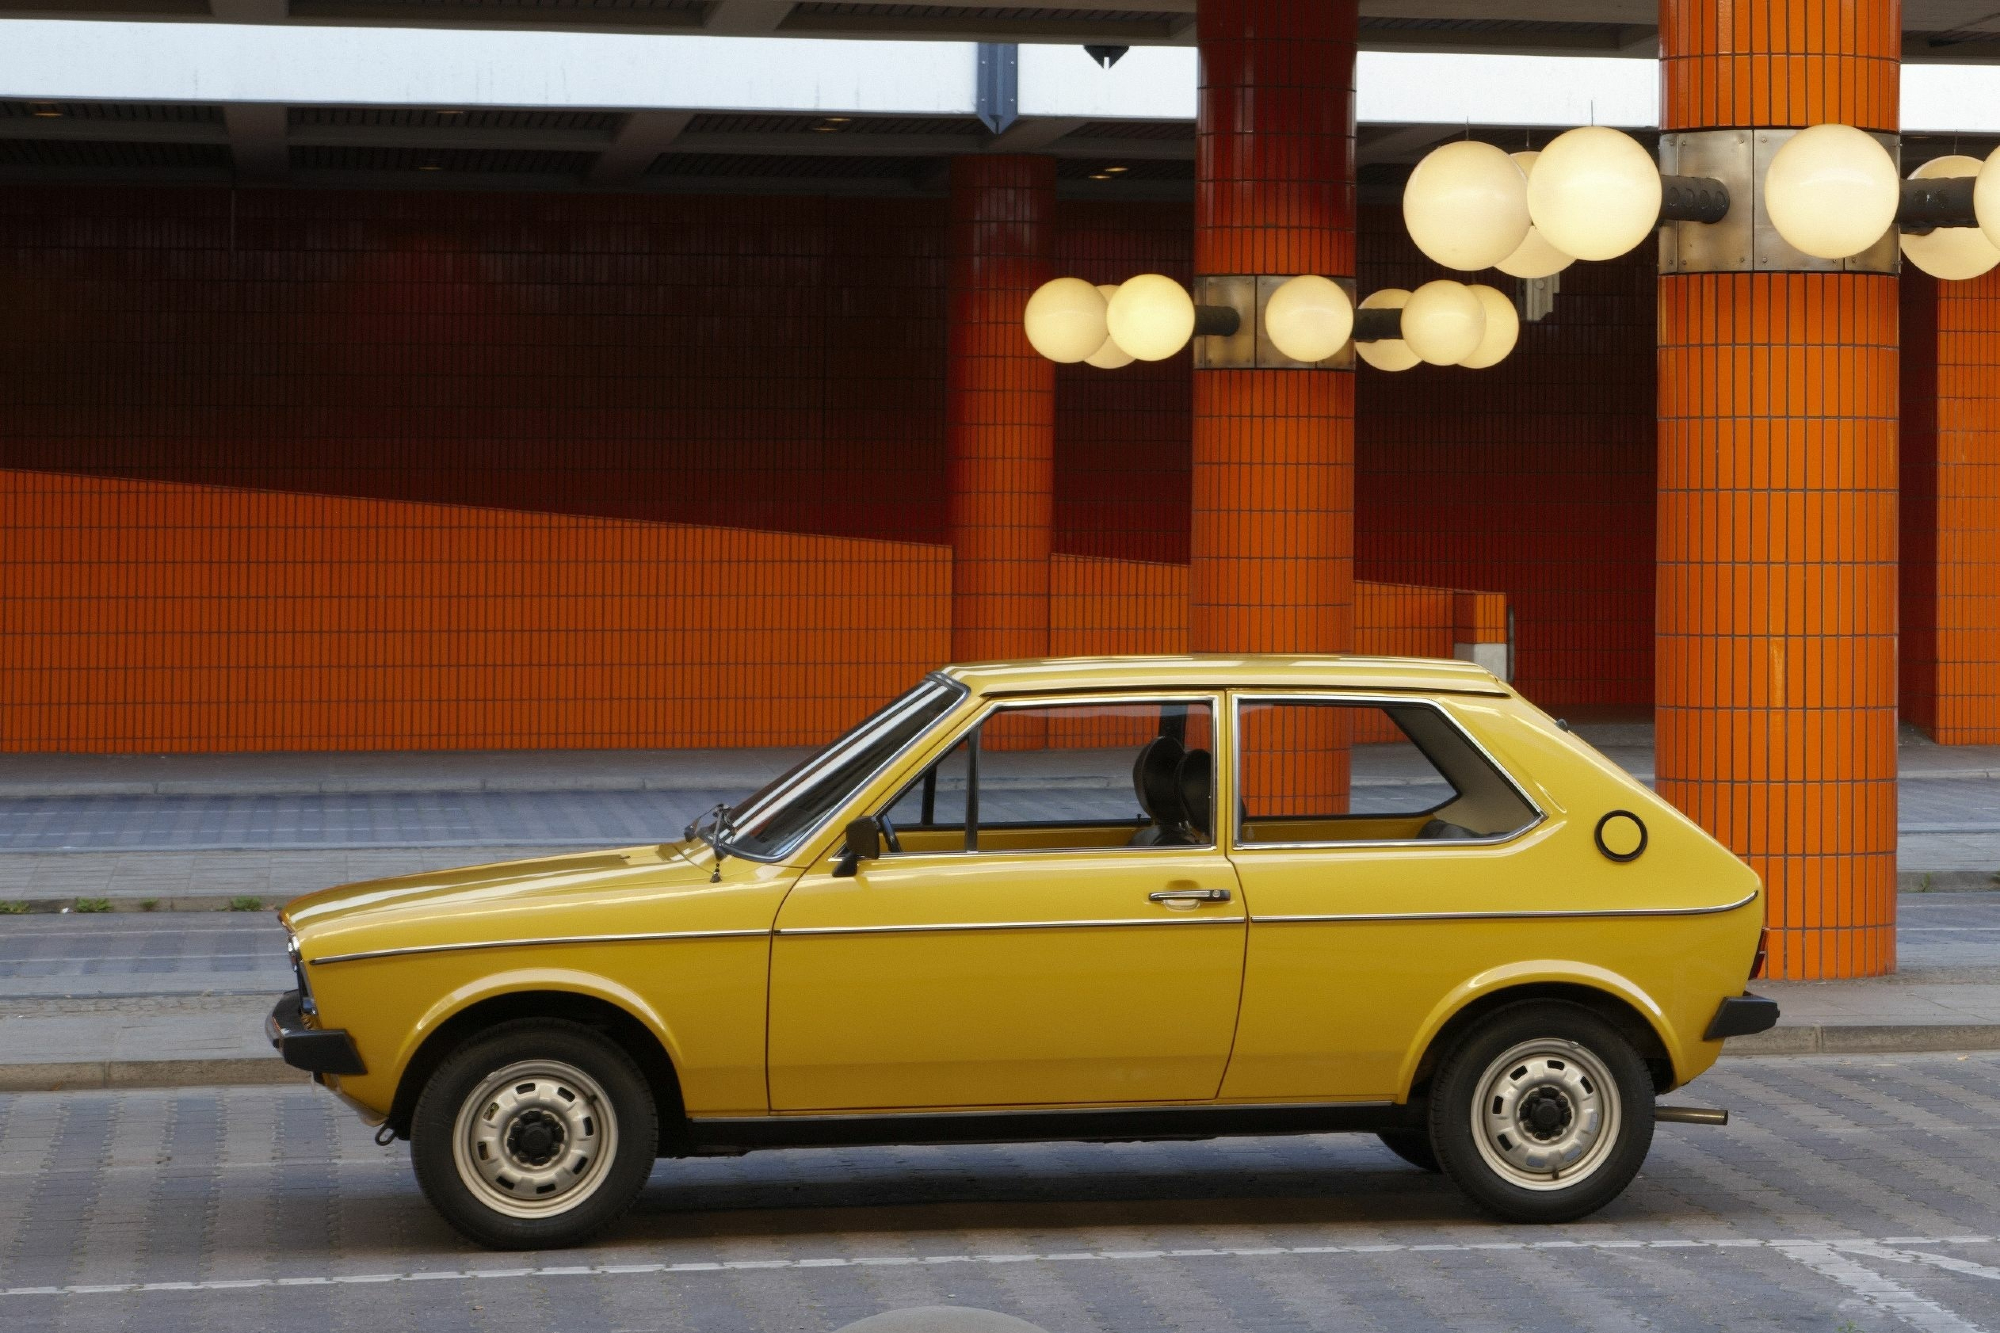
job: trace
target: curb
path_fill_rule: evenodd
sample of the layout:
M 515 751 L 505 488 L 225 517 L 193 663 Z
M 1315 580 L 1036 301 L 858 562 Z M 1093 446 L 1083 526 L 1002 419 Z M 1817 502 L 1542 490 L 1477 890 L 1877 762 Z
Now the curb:
M 308 1082 L 310 1077 L 273 1057 L 160 1060 L 120 1060 L 0 1064 L 0 1093 L 89 1090 L 281 1085 Z
M 0 1093 L 303 1085 L 311 1079 L 273 1056 L 170 1060 L 125 1060 L 0 1064 Z M 1820 1025 L 1778 1028 L 1752 1037 L 1729 1038 L 1723 1056 L 1742 1058 L 1830 1054 L 1974 1052 L 2000 1049 L 2000 1024 L 1956 1025 Z
M 2000 1050 L 2000 1024 L 1856 1024 L 1781 1026 L 1760 1034 L 1727 1039 L 1723 1055 L 1744 1057 L 1777 1055 L 1958 1052 Z

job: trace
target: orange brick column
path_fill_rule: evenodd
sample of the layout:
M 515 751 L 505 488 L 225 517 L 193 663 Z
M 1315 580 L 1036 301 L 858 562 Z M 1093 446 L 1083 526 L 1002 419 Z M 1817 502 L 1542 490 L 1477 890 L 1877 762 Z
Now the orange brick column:
M 1897 278 L 1887 274 L 1761 271 L 1662 275 L 1659 312 L 1658 785 L 1661 792 L 1751 862 L 1769 886 L 1770 975 L 1805 979 L 1882 974 L 1894 969 L 1897 565 Z M 1798 126 L 1835 121 L 1874 131 L 1896 131 L 1901 17 L 1896 0 L 1737 0 L 1662 0 L 1663 129 Z
M 1353 635 L 1353 372 L 1316 369 L 1197 369 L 1194 376 L 1192 525 L 1190 536 L 1190 645 L 1195 651 L 1325 653 L 1349 650 Z M 1357 9 L 1356 0 L 1201 0 L 1196 24 L 1200 54 L 1194 266 L 1196 274 L 1351 276 L 1354 272 L 1353 95 Z M 1345 754 L 1331 737 L 1324 781 L 1336 799 L 1346 794 Z
M 1048 571 L 1053 507 L 1054 365 L 1034 352 L 1022 330 L 1022 309 L 1033 290 L 1049 278 L 1055 196 L 1055 160 L 1045 157 L 998 155 L 955 158 L 950 167 L 950 322 L 948 336 L 949 531 L 954 554 L 952 656 L 959 662 L 1046 655 L 1049 625 Z
M 1917 625 L 1920 641 L 1906 646 L 1905 719 L 1924 727 L 1940 744 L 2000 744 L 2000 269 L 1969 281 L 1936 281 L 1905 268 L 1905 343 L 1918 342 L 1930 356 L 1915 358 L 1905 374 L 1904 430 L 1913 437 L 1905 441 L 1905 637 Z

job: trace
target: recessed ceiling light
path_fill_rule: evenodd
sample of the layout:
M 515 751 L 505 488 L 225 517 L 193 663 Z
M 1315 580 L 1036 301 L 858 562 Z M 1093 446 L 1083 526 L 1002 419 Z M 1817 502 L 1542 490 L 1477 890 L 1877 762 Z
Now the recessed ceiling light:
M 437 171 L 442 170 L 442 166 L 434 162 L 426 162 L 418 165 L 417 169 L 421 171 Z
M 435 114 L 441 117 L 455 117 L 464 114 L 461 110 L 438 110 Z
M 819 124 L 812 127 L 815 132 L 836 132 L 849 123 L 852 118 L 841 116 L 830 116 L 822 118 Z
M 51 103 L 34 103 L 32 107 L 32 116 L 39 118 L 59 118 L 64 114 L 61 108 Z
M 1102 181 L 1114 179 L 1113 175 L 1103 172 L 1100 172 L 1091 174 L 1090 179 Z
M 1105 173 L 1115 174 L 1127 172 L 1131 168 L 1121 165 L 1116 166 L 1109 166 L 1104 168 Z

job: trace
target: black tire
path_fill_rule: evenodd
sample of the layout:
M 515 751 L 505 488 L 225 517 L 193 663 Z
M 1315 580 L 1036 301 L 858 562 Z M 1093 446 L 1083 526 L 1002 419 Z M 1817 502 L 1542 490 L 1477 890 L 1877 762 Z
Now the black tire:
M 1597 1211 L 1620 1194 L 1637 1173 L 1650 1147 L 1654 1126 L 1654 1091 L 1647 1065 L 1613 1025 L 1581 1006 L 1559 1002 L 1526 1002 L 1497 1010 L 1461 1039 L 1444 1059 L 1431 1091 L 1431 1140 L 1444 1174 L 1477 1205 L 1504 1220 L 1533 1223 L 1564 1223 Z
M 1377 1138 L 1396 1155 L 1411 1165 L 1429 1173 L 1440 1173 L 1442 1169 L 1426 1130 L 1418 1129 L 1379 1130 Z
M 524 1019 L 503 1023 L 454 1050 L 435 1071 L 418 1097 L 410 1132 L 413 1167 L 424 1195 L 452 1227 L 470 1240 L 495 1249 L 559 1248 L 583 1243 L 623 1214 L 643 1187 L 655 1160 L 659 1117 L 646 1079 L 624 1048 L 594 1029 L 566 1020 Z M 492 1086 L 505 1073 L 504 1087 Z

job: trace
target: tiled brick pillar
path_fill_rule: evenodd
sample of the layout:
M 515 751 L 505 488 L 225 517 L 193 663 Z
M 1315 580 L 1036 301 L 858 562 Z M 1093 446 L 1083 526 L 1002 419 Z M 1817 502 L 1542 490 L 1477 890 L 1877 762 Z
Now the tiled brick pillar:
M 1190 644 L 1195 651 L 1325 653 L 1349 650 L 1353 634 L 1353 372 L 1324 370 L 1198 369 L 1194 374 L 1193 503 L 1190 543 Z M 1194 268 L 1197 274 L 1352 276 L 1354 269 L 1353 87 L 1357 0 L 1201 0 L 1196 24 L 1200 56 Z M 1345 799 L 1346 759 L 1338 737 L 1327 737 L 1319 786 L 1330 798 Z
M 1873 975 L 1894 970 L 1897 566 L 1897 278 L 1881 273 L 1763 272 L 1663 274 L 1659 291 L 1658 789 L 1756 867 L 1769 886 L 1770 975 L 1792 979 Z M 1745 0 L 1720 8 L 1709 0 L 1662 0 L 1664 129 L 1803 126 L 1833 120 L 1880 132 L 1896 130 L 1901 18 L 1896 0 Z
M 1034 352 L 1023 331 L 1022 312 L 1029 295 L 1049 277 L 1055 202 L 1055 160 L 1046 157 L 997 155 L 956 157 L 950 165 L 950 318 L 948 345 L 949 530 L 954 554 L 952 656 L 960 662 L 1046 655 L 1048 642 L 1048 571 L 1053 507 L 1054 365 Z
M 1906 357 L 1904 419 L 1905 517 L 1904 626 L 1905 642 L 1905 719 L 1924 727 L 1941 744 L 2000 744 L 2000 269 L 1969 281 L 1936 281 L 1906 268 L 1903 277 Z

